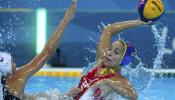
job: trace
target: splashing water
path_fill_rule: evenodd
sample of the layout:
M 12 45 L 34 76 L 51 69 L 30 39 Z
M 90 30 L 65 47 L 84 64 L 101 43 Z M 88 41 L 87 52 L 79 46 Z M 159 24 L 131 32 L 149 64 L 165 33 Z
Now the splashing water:
M 148 97 L 144 96 L 144 95 L 147 91 L 148 88 L 150 88 L 155 78 L 155 75 L 154 70 L 161 69 L 161 67 L 163 59 L 166 42 L 166 38 L 164 38 L 168 31 L 168 28 L 164 26 L 161 24 L 153 24 L 155 25 L 151 25 L 151 27 L 155 40 L 155 45 L 157 48 L 157 54 L 156 58 L 155 58 L 153 63 L 152 70 L 151 70 L 147 68 L 148 66 L 142 62 L 142 60 L 136 55 L 135 57 L 138 61 L 139 63 L 136 65 L 131 64 L 123 67 L 122 70 L 122 74 L 130 80 L 133 85 L 133 86 L 137 92 L 138 96 L 139 94 L 139 99 L 144 100 L 148 100 L 152 98 Z M 82 74 L 85 74 L 94 66 L 96 62 L 91 62 L 93 63 L 89 63 L 88 67 L 84 67 L 84 73 Z M 88 48 L 88 49 L 90 52 L 95 54 L 96 53 L 94 49 L 95 48 L 91 49 Z M 90 38 L 91 42 L 92 42 L 97 44 L 96 40 L 91 37 Z M 116 98 L 121 98 L 117 96 L 110 96 Z M 105 27 L 105 26 L 102 22 L 102 26 Z M 99 29 L 101 29 L 100 25 L 99 27 L 98 25 Z M 119 35 L 118 38 L 121 38 Z M 87 58 L 86 58 L 87 60 L 89 59 Z
M 151 70 L 147 69 L 147 65 L 143 63 L 139 57 L 138 56 L 135 57 L 139 62 L 134 69 L 133 66 L 135 65 L 131 64 L 126 66 L 122 69 L 122 74 L 128 78 L 131 82 L 136 90 L 139 96 L 139 100 L 141 97 L 141 100 L 148 100 L 151 98 L 149 97 L 145 97 L 144 95 L 147 91 L 147 89 L 151 87 L 152 83 L 154 80 L 154 71 L 149 71 Z M 155 40 L 155 45 L 157 48 L 158 53 L 153 63 L 153 70 L 160 69 L 161 67 L 162 62 L 163 58 L 166 41 L 166 40 L 163 35 L 166 34 L 168 29 L 165 27 L 160 26 L 162 25 L 155 24 L 157 25 L 152 25 L 151 28 L 152 29 Z M 63 94 L 58 91 L 60 90 L 55 89 L 51 89 L 43 93 L 40 93 L 26 94 L 24 100 L 28 100 L 30 98 L 34 98 L 37 100 L 55 100 L 56 97 L 57 99 L 58 100 L 70 100 L 70 98 Z M 97 40 L 94 39 L 94 37 L 96 38 L 100 38 L 100 34 L 95 33 L 92 35 L 94 35 L 93 37 L 89 37 L 89 40 L 95 44 L 97 45 Z M 88 67 L 84 67 L 84 74 L 85 74 L 94 66 L 96 62 L 91 62 L 93 63 L 89 63 Z M 106 98 L 114 98 L 110 100 L 120 99 L 124 100 L 123 98 L 115 94 L 112 94 Z M 87 50 L 91 53 L 96 54 L 96 52 L 95 47 L 88 48 L 88 47 L 84 49 Z M 0 84 L 0 90 L 2 90 L 2 84 Z M 3 95 L 0 95 L 0 100 L 3 98 Z M 89 62 L 88 58 L 85 59 Z M 0 94 L 2 94 L 2 91 L 0 91 Z M 89 96 L 85 96 L 86 99 Z M 120 35 L 119 38 L 121 38 Z M 103 25 L 104 27 L 104 24 Z
M 154 35 L 155 41 L 155 45 L 157 48 L 158 53 L 155 59 L 154 58 L 153 67 L 153 71 L 150 72 L 150 75 L 152 75 L 148 83 L 146 88 L 145 88 L 143 92 L 144 94 L 147 90 L 148 89 L 151 87 L 152 83 L 155 79 L 155 73 L 154 71 L 162 68 L 161 65 L 162 65 L 163 57 L 165 53 L 166 40 L 165 36 L 168 32 L 168 28 L 159 23 L 160 24 L 151 25 L 151 28 Z M 142 96 L 144 100 L 147 100 L 151 98 L 145 97 L 144 97 L 142 93 L 141 98 Z M 166 98 L 161 98 L 161 100 L 163 100 Z M 157 98 L 159 97 L 155 98 L 155 100 L 159 99 Z
M 143 100 L 148 100 L 152 99 L 149 97 L 145 97 L 144 95 L 147 91 L 147 89 L 151 87 L 153 80 L 154 82 L 155 76 L 154 70 L 160 69 L 163 60 L 163 56 L 165 52 L 164 53 L 165 48 L 166 40 L 164 37 L 164 34 L 167 34 L 168 30 L 167 27 L 161 26 L 161 24 L 154 24 L 156 25 L 152 25 L 151 27 L 155 40 L 155 46 L 157 47 L 157 51 L 158 53 L 153 63 L 153 67 L 152 71 L 148 69 L 147 70 L 147 65 L 144 64 L 138 56 L 134 57 L 139 61 L 139 64 L 135 67 L 137 68 L 132 69 L 132 64 L 125 67 L 124 68 L 123 74 L 130 80 L 136 90 L 138 94 L 140 99 Z
M 165 51 L 166 39 L 164 35 L 166 35 L 168 32 L 168 28 L 167 27 L 163 27 L 160 25 L 152 25 L 151 27 L 156 41 L 154 42 L 156 42 L 155 46 L 157 46 L 158 52 L 158 53 L 154 61 L 153 65 L 153 69 L 160 69 L 161 67 L 162 62 L 163 58 L 163 56 L 165 53 Z
M 3 94 L 2 96 L 3 92 L 3 86 L 4 85 L 0 84 L 0 100 L 3 100 Z M 0 82 L 1 84 L 1 79 L 2 75 L 0 72 Z
M 47 91 L 43 93 L 39 93 L 25 94 L 24 99 L 25 100 L 73 100 L 71 98 L 66 95 L 65 95 L 61 93 L 60 92 L 58 89 L 51 89 L 47 90 Z
M 150 71 L 147 69 L 147 65 L 144 64 L 138 56 L 135 57 L 139 62 L 134 69 L 132 67 L 136 65 L 131 64 L 127 66 L 125 66 L 122 70 L 122 74 L 128 78 L 130 80 L 137 92 L 140 97 L 145 100 L 150 98 L 144 96 L 144 93 L 146 93 L 148 88 L 151 87 L 152 83 L 154 80 L 154 72 Z M 157 48 L 158 53 L 153 63 L 153 70 L 160 69 L 162 63 L 164 52 L 166 41 L 166 39 L 163 35 L 167 33 L 168 29 L 159 24 L 155 24 L 157 25 L 152 25 L 151 28 L 152 29 L 155 40 L 155 45 Z M 28 98 L 35 98 L 38 100 L 47 100 L 49 97 L 49 100 L 55 100 L 55 98 L 62 100 L 64 99 L 69 100 L 69 97 L 67 97 L 59 92 L 57 89 L 53 89 L 49 90 L 44 93 L 40 93 L 28 94 L 24 97 L 26 97 L 26 100 L 28 100 Z M 5 27 L 7 25 L 9 26 L 2 29 L 1 28 L 0 35 L 0 44 L 2 45 L 6 43 L 11 44 L 15 43 L 13 42 L 8 40 L 15 40 L 13 28 L 12 19 L 9 19 L 8 21 L 4 23 Z M 93 38 L 100 38 L 100 34 L 95 33 L 92 35 L 94 35 L 93 37 L 89 37 L 89 40 L 93 43 L 97 45 L 98 41 Z M 84 67 L 84 74 L 88 72 L 93 66 L 97 62 L 94 62 L 90 63 L 87 57 L 86 59 L 89 63 L 88 67 Z M 96 54 L 96 50 L 94 49 L 97 47 L 93 47 L 89 48 L 88 47 L 84 49 L 87 50 L 91 53 Z M 2 100 L 3 97 L 2 92 L 2 84 L 0 84 L 0 100 Z M 103 28 L 105 27 L 108 26 L 103 23 L 101 23 Z M 109 97 L 119 98 L 121 98 L 115 95 L 111 96 Z M 19 21 L 18 17 L 14 16 L 15 20 Z M 4 36 L 6 32 L 8 34 L 5 38 Z M 4 39 L 4 38 L 8 41 L 3 41 L 2 38 Z M 101 30 L 101 27 L 99 26 L 98 26 L 100 30 Z M 4 48 L 0 47 L 1 49 L 5 49 Z M 120 36 L 117 37 L 121 38 Z M 16 24 L 15 22 L 14 24 Z M 7 30 L 9 31 L 6 31 Z
M 0 46 L 1 44 L 0 49 L 0 51 L 7 52 L 9 52 L 12 47 L 15 47 L 15 43 L 14 42 L 16 39 L 14 33 L 14 27 L 16 24 L 17 23 L 13 23 L 13 20 L 17 21 L 19 20 L 17 16 L 15 14 L 12 16 L 10 16 L 8 20 L 6 20 L 4 19 L 4 22 L 1 23 L 0 32 Z M 2 86 L 1 81 L 2 73 L 0 73 L 0 100 L 3 100 L 3 84 Z M 2 19 L 5 18 L 8 16 L 4 16 L 2 15 L 1 17 Z M 9 8 L 11 7 L 9 6 L 8 6 Z M 7 46 L 9 47 L 6 47 Z

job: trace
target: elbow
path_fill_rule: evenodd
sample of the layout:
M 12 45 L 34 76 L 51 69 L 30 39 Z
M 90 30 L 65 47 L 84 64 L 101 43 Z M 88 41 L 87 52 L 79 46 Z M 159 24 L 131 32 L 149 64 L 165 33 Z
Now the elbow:
M 137 94 L 133 93 L 134 94 L 131 94 L 130 100 L 138 100 L 138 98 Z
M 111 37 L 112 33 L 112 30 L 110 26 L 106 26 L 108 27 L 104 27 L 103 31 L 101 32 L 106 35 L 110 35 Z
M 112 25 L 108 26 L 103 29 L 103 34 L 110 35 L 111 36 L 115 34 L 116 33 L 120 32 L 119 29 L 120 28 L 117 28 Z
M 118 33 L 122 31 L 123 29 L 122 25 L 115 25 L 111 24 L 111 25 L 105 27 L 103 31 L 104 31 L 112 36 L 113 35 Z
M 129 100 L 137 100 L 138 98 L 137 94 L 134 90 L 130 90 L 128 91 L 129 93 L 125 95 Z

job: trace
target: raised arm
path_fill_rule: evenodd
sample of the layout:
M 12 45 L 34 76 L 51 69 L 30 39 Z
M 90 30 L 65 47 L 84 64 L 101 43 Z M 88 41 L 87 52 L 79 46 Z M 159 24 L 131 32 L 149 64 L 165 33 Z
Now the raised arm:
M 103 29 L 101 38 L 98 45 L 97 52 L 97 61 L 98 63 L 102 61 L 100 60 L 103 60 L 104 54 L 106 49 L 110 47 L 112 45 L 111 40 L 112 40 L 112 36 L 126 29 L 138 26 L 146 23 L 142 21 L 138 19 L 139 20 L 133 20 L 121 22 L 116 22 L 118 23 L 111 24 Z
M 69 9 L 65 12 L 64 18 L 63 18 L 53 34 L 49 39 L 45 45 L 45 46 L 41 53 L 34 58 L 27 64 L 23 66 L 23 67 L 18 70 L 18 71 L 21 75 L 22 72 L 26 77 L 28 77 L 32 75 L 39 70 L 50 57 L 55 50 L 57 46 L 58 42 L 60 39 L 63 33 L 65 28 L 68 24 L 72 18 L 76 10 L 77 4 L 77 0 L 72 0 L 72 4 Z

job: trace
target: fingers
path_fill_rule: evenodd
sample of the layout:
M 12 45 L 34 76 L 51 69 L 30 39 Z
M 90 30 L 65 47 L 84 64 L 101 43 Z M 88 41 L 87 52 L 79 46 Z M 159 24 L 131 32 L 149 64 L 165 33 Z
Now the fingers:
M 150 20 L 146 22 L 140 19 L 137 20 L 141 23 L 140 24 L 150 25 L 154 24 L 154 22 Z

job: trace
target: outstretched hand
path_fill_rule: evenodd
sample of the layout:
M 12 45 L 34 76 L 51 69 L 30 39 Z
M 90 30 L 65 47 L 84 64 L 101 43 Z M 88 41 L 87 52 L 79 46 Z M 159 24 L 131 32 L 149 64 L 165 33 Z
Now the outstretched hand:
M 150 25 L 154 24 L 154 22 L 150 20 L 147 22 L 144 21 L 140 19 L 137 20 L 142 24 L 146 25 Z

